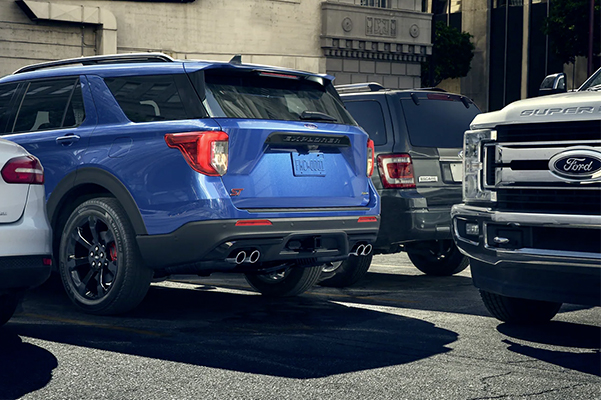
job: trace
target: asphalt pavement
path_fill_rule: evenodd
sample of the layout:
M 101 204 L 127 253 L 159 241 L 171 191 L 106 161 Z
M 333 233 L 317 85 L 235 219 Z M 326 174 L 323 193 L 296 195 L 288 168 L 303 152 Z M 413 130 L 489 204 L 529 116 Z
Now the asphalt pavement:
M 518 326 L 502 323 L 489 316 L 471 282 L 469 269 L 453 277 L 429 277 L 418 272 L 403 254 L 375 257 L 367 277 L 353 288 L 339 289 L 316 287 L 303 295 L 286 299 L 270 299 L 253 292 L 241 275 L 216 274 L 208 278 L 188 277 L 153 284 L 141 307 L 126 315 L 115 317 L 90 316 L 75 310 L 56 281 L 28 293 L 17 315 L 0 330 L 0 399 L 444 399 L 601 399 L 601 309 L 565 304 L 551 323 L 535 326 Z

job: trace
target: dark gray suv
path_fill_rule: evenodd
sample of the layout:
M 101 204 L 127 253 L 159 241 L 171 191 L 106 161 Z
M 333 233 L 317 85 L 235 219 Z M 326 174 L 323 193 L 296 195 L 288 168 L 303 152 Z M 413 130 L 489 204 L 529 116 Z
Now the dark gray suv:
M 377 164 L 372 180 L 381 197 L 381 226 L 372 254 L 406 251 L 413 264 L 420 270 L 429 275 L 451 275 L 459 272 L 467 267 L 468 261 L 458 250 L 452 240 L 450 228 L 450 206 L 462 202 L 462 157 L 463 135 L 472 120 L 480 111 L 468 97 L 434 89 L 388 90 L 378 84 L 369 83 L 336 86 L 348 110 L 374 141 Z M 355 283 L 368 271 L 372 255 L 359 256 L 350 258 L 336 269 L 330 268 L 330 275 L 322 276 L 322 285 L 342 287 Z

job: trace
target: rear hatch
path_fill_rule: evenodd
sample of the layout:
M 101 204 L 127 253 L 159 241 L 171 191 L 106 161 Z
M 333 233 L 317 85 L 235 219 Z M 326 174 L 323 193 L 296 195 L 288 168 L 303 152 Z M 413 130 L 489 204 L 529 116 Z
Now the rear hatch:
M 0 224 L 12 223 L 18 221 L 21 217 L 24 211 L 27 199 L 29 188 L 29 184 L 22 184 L 6 183 L 0 173 Z M 17 145 L 8 141 L 0 139 L 0 172 L 9 160 L 27 154 Z
M 433 92 L 402 93 L 400 100 L 411 146 L 410 154 L 412 159 L 416 186 L 419 193 L 428 199 L 428 206 L 446 206 L 461 202 L 462 162 L 463 134 L 469 127 L 470 123 L 480 111 L 471 100 L 463 96 L 452 94 Z
M 244 209 L 260 209 L 350 207 L 366 206 L 370 201 L 369 179 L 366 175 L 367 137 L 343 107 L 329 80 L 320 76 L 256 69 L 242 69 L 233 67 L 204 70 L 204 103 L 210 114 L 229 136 L 229 152 L 228 169 L 222 180 L 235 206 Z

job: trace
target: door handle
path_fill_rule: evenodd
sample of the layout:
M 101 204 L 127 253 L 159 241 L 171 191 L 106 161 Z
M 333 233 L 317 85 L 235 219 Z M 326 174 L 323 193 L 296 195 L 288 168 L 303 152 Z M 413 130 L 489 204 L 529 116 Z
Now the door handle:
M 67 134 L 67 135 L 56 138 L 56 143 L 68 146 L 76 142 L 80 139 L 80 136 L 73 134 Z

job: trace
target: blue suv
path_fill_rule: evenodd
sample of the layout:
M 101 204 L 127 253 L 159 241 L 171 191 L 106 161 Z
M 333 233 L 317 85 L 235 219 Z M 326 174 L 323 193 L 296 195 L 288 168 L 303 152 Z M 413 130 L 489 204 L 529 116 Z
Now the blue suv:
M 242 272 L 254 288 L 268 296 L 289 296 L 303 293 L 319 279 L 322 269 L 372 247 L 379 225 L 379 198 L 370 180 L 374 164 L 373 143 L 347 112 L 332 84 L 333 77 L 271 67 L 242 64 L 237 56 L 228 63 L 175 60 L 163 54 L 147 53 L 88 57 L 30 65 L 0 80 L 0 135 L 23 146 L 40 160 L 45 169 L 48 214 L 54 233 L 53 251 L 63 284 L 71 300 L 84 311 L 97 314 L 115 314 L 131 310 L 142 301 L 152 280 L 176 274 L 206 275 L 219 271 Z

